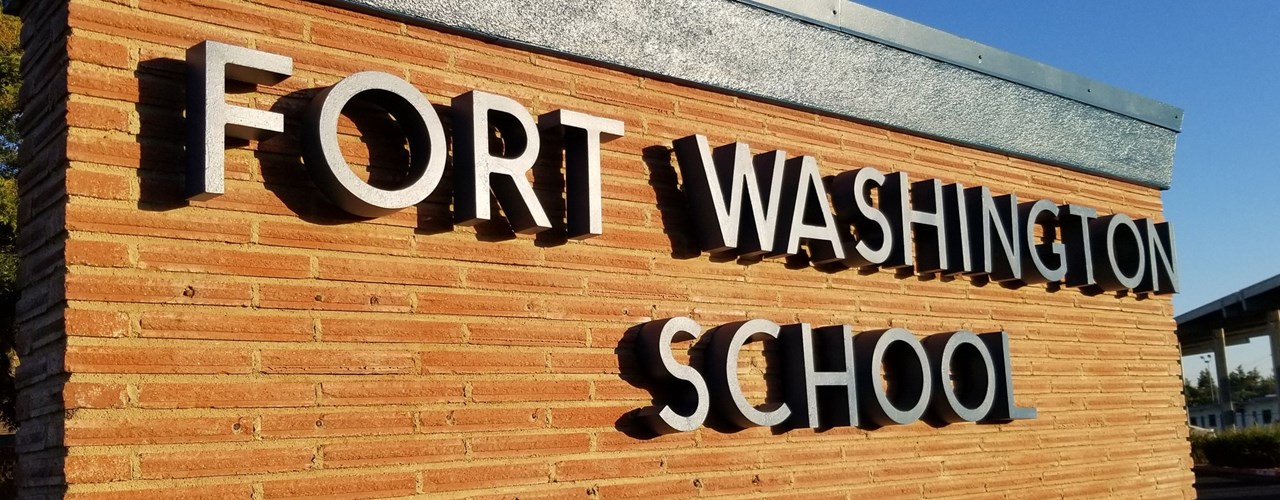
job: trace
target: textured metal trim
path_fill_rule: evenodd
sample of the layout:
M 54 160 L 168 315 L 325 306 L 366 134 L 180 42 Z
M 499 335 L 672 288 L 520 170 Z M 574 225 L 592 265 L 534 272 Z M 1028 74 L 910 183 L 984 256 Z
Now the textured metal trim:
M 1177 131 L 1181 130 L 1183 110 L 1111 85 L 1060 69 L 846 0 L 736 0 L 789 16 L 955 65 L 1041 90 Z

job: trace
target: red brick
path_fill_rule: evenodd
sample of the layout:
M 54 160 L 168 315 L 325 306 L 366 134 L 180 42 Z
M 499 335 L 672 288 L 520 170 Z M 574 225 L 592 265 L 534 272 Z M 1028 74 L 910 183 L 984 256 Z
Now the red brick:
M 112 338 L 123 337 L 129 333 L 129 320 L 127 315 L 121 312 L 78 309 L 69 309 L 64 312 L 65 316 L 66 332 L 68 336 Z
M 252 372 L 252 355 L 250 350 L 198 348 L 187 349 L 137 346 L 67 346 L 66 369 L 72 373 L 147 373 L 170 374 L 239 374 Z
M 140 336 L 154 338 L 292 342 L 309 341 L 313 338 L 313 320 L 307 317 L 297 316 L 247 315 L 229 314 L 224 311 L 150 311 L 142 313 Z
M 131 472 L 130 458 L 126 455 L 72 455 L 65 458 L 66 481 L 70 484 L 87 483 L 100 483 L 126 480 L 130 478 Z
M 265 308 L 342 311 L 409 312 L 412 306 L 408 293 L 396 289 L 386 288 L 357 288 L 341 286 L 262 284 L 259 288 L 261 306 Z
M 228 484 L 226 485 L 205 485 L 194 487 L 175 487 L 117 490 L 89 492 L 71 492 L 66 495 L 65 500 L 171 500 L 175 498 L 180 498 L 184 500 L 248 500 L 252 498 L 253 489 L 251 484 Z
M 168 271 L 205 274 L 221 274 L 285 278 L 304 278 L 310 276 L 310 258 L 304 255 L 294 255 L 232 249 L 228 248 L 187 245 L 144 244 L 139 246 L 139 267 L 143 269 L 154 269 Z
M 331 468 L 368 467 L 430 463 L 448 461 L 457 461 L 463 459 L 466 449 L 461 439 L 415 439 L 398 439 L 394 441 L 362 441 L 327 445 L 323 447 L 324 465 Z
M 430 350 L 421 353 L 420 358 L 423 373 L 456 374 L 536 373 L 544 373 L 546 369 L 545 354 L 534 352 L 507 351 L 500 353 L 484 351 L 477 352 L 461 351 Z
M 71 195 L 102 199 L 117 200 L 128 200 L 131 196 L 131 182 L 128 176 L 90 171 L 82 169 L 72 169 L 67 172 L 67 192 Z
M 65 444 L 69 446 L 147 444 L 221 442 L 247 441 L 252 439 L 252 420 L 244 417 L 218 417 L 176 418 L 165 418 L 83 419 L 70 419 L 65 424 Z
M 139 383 L 139 406 L 147 408 L 242 408 L 265 407 L 292 407 L 313 406 L 316 401 L 314 385 L 309 383 L 255 382 L 164 383 L 157 382 Z
M 538 271 L 526 271 L 509 269 L 468 269 L 466 275 L 466 282 L 469 287 L 505 291 L 564 293 L 580 293 L 583 288 L 583 279 L 574 275 L 555 274 Z
M 388 229 L 367 229 L 362 231 L 347 227 L 336 228 L 300 223 L 265 221 L 259 227 L 259 241 L 266 245 L 295 247 L 307 249 L 319 249 L 382 254 L 403 254 L 409 251 L 410 235 Z
M 381 381 L 347 382 L 325 382 L 321 384 L 321 404 L 342 406 L 357 405 L 411 404 L 416 405 L 431 403 L 461 402 L 463 398 L 463 384 L 459 382 L 438 381 L 420 381 L 387 380 Z
M 425 470 L 423 474 L 424 492 L 430 493 L 477 489 L 501 486 L 508 487 L 542 484 L 549 481 L 548 467 L 542 464 L 505 464 L 453 467 Z
M 191 279 L 149 279 L 131 276 L 109 275 L 72 275 L 67 276 L 67 298 L 73 300 L 113 302 L 249 306 L 252 294 L 251 287 L 248 283 L 230 283 Z
M 69 382 L 64 386 L 62 394 L 65 408 L 69 409 L 90 408 L 123 408 L 127 399 L 125 386 L 120 384 L 81 382 Z
M 125 69 L 129 67 L 130 52 L 127 46 L 110 41 L 79 36 L 72 36 L 67 39 L 68 56 L 71 60 L 80 61 L 98 65 Z
M 474 456 L 478 458 L 518 457 L 547 456 L 580 453 L 588 451 L 590 444 L 590 436 L 586 434 L 546 434 L 542 435 L 512 435 L 477 437 L 469 440 L 470 448 Z
M 305 350 L 263 350 L 260 354 L 263 372 L 287 374 L 294 373 L 319 374 L 402 374 L 413 373 L 417 371 L 412 353 L 394 351 L 338 350 L 324 350 L 309 349 Z
M 454 315 L 489 318 L 494 317 L 528 317 L 537 315 L 538 308 L 535 299 L 527 297 L 486 294 L 451 291 L 447 292 L 424 291 L 416 294 L 418 312 L 434 315 Z
M 523 324 L 515 325 L 501 324 L 469 323 L 467 327 L 469 332 L 468 342 L 474 344 L 508 346 L 548 346 L 585 347 L 587 343 L 587 332 L 585 328 L 570 326 L 539 326 L 532 324 Z
M 292 447 L 290 448 L 267 448 L 212 451 L 145 452 L 140 454 L 140 474 L 143 479 L 157 479 L 184 478 L 220 476 L 231 476 L 256 473 L 289 472 L 306 470 L 314 467 L 314 453 L 311 447 Z
M 547 419 L 547 410 L 543 408 L 514 408 L 477 406 L 479 407 L 460 408 L 450 411 L 448 417 L 449 425 L 445 427 L 432 428 L 424 429 L 428 432 L 442 431 L 446 432 L 485 431 L 506 431 L 545 428 Z
M 695 497 L 699 496 L 698 484 L 695 480 L 687 479 L 647 479 L 640 482 L 621 484 L 606 484 L 599 487 L 598 492 L 601 497 L 608 498 L 682 499 Z
M 66 245 L 66 261 L 68 265 L 81 265 L 97 267 L 130 267 L 129 246 L 123 243 L 83 240 L 69 240 Z
M 413 434 L 415 430 L 413 414 L 406 412 L 328 412 L 322 413 L 309 412 L 292 414 L 268 414 L 261 416 L 260 433 L 263 438 L 289 438 L 401 434 Z
M 390 260 L 385 258 L 375 259 L 326 258 L 319 259 L 319 278 L 328 280 L 441 286 L 457 284 L 460 280 L 459 270 L 453 266 L 434 264 L 417 261 Z
M 590 387 L 589 383 L 585 381 L 565 380 L 513 380 L 509 381 L 477 381 L 472 383 L 472 398 L 479 402 L 520 401 L 584 401 L 588 399 Z
M 164 212 L 155 212 L 98 207 L 72 204 L 67 209 L 67 228 L 72 230 L 140 236 L 149 236 L 179 239 L 243 243 L 249 240 L 250 224 L 245 221 L 213 217 L 184 210 L 175 210 Z
M 563 461 L 556 464 L 556 480 L 561 481 L 569 481 L 652 476 L 661 472 L 661 458 L 642 456 L 640 457 L 623 457 L 597 458 Z
M 325 318 L 320 321 L 324 341 L 335 342 L 392 342 L 437 343 L 444 344 L 460 342 L 463 336 L 461 325 L 420 319 L 382 319 L 365 315 L 355 319 L 339 318 Z
M 130 127 L 130 112 L 124 109 L 108 105 L 77 100 L 73 100 L 67 103 L 67 116 L 68 126 L 122 132 L 128 132 Z
M 410 473 L 394 473 L 389 474 L 324 477 L 310 477 L 303 479 L 268 481 L 263 483 L 263 498 L 269 499 L 282 498 L 375 498 L 409 496 L 416 493 L 417 483 L 415 475 Z

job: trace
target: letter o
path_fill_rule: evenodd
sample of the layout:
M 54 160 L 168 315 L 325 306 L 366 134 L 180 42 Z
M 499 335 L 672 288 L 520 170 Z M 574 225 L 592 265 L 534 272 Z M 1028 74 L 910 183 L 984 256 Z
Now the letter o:
M 446 145 L 443 127 L 439 117 L 430 103 L 416 88 L 402 79 L 384 72 L 368 71 L 350 75 L 331 87 L 320 92 L 311 102 L 308 109 L 308 120 L 304 128 L 304 156 L 307 169 L 319 189 L 339 207 L 353 214 L 366 217 L 378 217 L 418 204 L 434 191 L 443 175 L 446 153 Z M 337 127 L 342 110 L 356 95 L 362 95 L 391 114 L 404 131 L 410 148 L 409 183 L 400 189 L 388 190 L 375 187 L 356 176 L 343 156 L 338 144 Z
M 861 384 L 866 413 L 872 423 L 879 425 L 907 424 L 918 420 L 928 408 L 931 397 L 932 377 L 928 357 L 922 344 L 911 332 L 902 328 L 893 328 L 887 330 L 863 333 L 855 337 L 856 350 L 860 355 Z M 884 365 L 889 382 L 888 389 L 881 381 L 880 369 Z
M 996 390 L 995 366 L 990 351 L 977 335 L 967 330 L 930 336 L 923 342 L 935 363 L 934 382 L 937 391 L 930 406 L 938 419 L 948 423 L 966 421 L 975 422 L 985 418 L 993 406 Z M 952 370 L 958 363 L 963 365 L 957 372 L 958 388 L 952 385 Z

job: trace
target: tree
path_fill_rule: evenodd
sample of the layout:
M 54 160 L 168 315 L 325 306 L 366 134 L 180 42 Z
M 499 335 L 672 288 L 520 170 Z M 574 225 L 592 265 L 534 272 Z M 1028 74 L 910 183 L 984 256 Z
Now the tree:
M 1263 377 L 1256 368 L 1246 372 L 1241 365 L 1227 375 L 1233 401 L 1245 401 L 1274 393 L 1276 388 L 1274 377 Z
M 18 200 L 16 177 L 19 171 L 18 150 L 20 139 L 17 125 L 20 114 L 18 95 L 21 83 L 20 21 L 16 16 L 0 16 L 0 424 L 13 428 L 16 424 L 15 412 L 16 390 L 14 383 L 14 370 L 18 362 L 14 346 L 16 332 L 15 309 L 18 298 L 17 276 L 18 260 L 16 249 L 18 222 Z
M 1228 381 L 1233 401 L 1241 402 L 1275 393 L 1276 389 L 1274 377 L 1263 377 L 1259 371 L 1255 368 L 1246 372 L 1241 364 L 1234 370 L 1228 373 Z M 1216 402 L 1217 385 L 1209 369 L 1205 368 L 1200 373 L 1194 386 L 1189 381 L 1184 379 L 1184 393 L 1187 406 L 1211 404 Z
M 1194 386 L 1188 381 L 1184 379 L 1184 392 L 1187 406 L 1191 406 L 1212 404 L 1216 401 L 1215 392 L 1216 394 L 1215 383 L 1211 373 L 1208 368 L 1204 368 L 1200 373 Z

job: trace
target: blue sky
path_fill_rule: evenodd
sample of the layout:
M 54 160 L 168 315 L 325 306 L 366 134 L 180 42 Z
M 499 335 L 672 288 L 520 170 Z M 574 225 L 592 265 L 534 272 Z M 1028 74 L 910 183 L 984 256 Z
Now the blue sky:
M 1183 108 L 1186 113 L 1175 156 L 1173 188 L 1164 193 L 1165 216 L 1175 227 L 1182 292 L 1174 298 L 1176 313 L 1183 313 L 1280 272 L 1280 164 L 1280 30 L 1280 3 L 1272 0 L 1237 0 L 1225 3 L 1188 0 L 972 0 L 966 1 L 858 0 L 862 4 L 969 39 L 1089 77 Z M 1228 350 L 1228 362 L 1270 373 L 1267 342 L 1260 340 Z M 1197 358 L 1186 358 L 1183 371 L 1195 374 L 1205 365 Z

